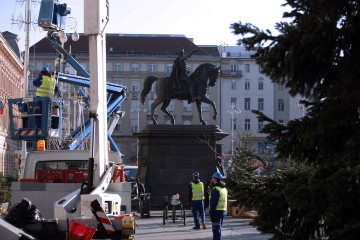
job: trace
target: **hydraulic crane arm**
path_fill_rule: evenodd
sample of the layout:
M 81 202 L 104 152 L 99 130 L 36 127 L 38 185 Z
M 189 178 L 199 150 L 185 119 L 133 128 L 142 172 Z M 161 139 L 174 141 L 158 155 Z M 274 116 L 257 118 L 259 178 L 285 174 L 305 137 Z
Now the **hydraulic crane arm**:
M 107 117 L 110 117 L 119 110 L 121 102 L 125 99 L 126 95 L 126 87 L 119 85 L 111 83 L 106 83 L 107 101 Z M 84 125 L 77 128 L 66 138 L 69 139 L 76 139 L 70 145 L 65 148 L 72 150 L 79 149 L 85 139 L 89 136 L 91 128 L 90 127 L 90 120 L 86 120 Z M 90 86 L 90 82 L 89 78 L 76 76 L 62 73 L 58 73 L 58 81 L 75 85 L 76 86 L 86 87 L 89 88 Z M 108 139 L 110 143 L 111 150 L 119 152 L 119 150 L 111 136 L 111 134 L 108 134 Z M 64 141 L 65 143 L 68 141 Z
M 55 33 L 53 32 L 49 32 L 47 36 L 48 39 L 51 45 L 62 55 L 66 62 L 67 62 L 76 70 L 78 75 L 83 77 L 90 78 L 90 74 L 71 56 L 57 41 L 55 37 Z

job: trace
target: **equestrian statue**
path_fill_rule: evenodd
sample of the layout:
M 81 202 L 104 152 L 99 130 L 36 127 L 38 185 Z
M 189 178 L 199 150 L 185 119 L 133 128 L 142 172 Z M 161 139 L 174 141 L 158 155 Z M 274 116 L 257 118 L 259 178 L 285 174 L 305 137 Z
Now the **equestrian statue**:
M 217 67 L 209 63 L 204 63 L 198 66 L 190 76 L 185 60 L 191 57 L 196 51 L 202 51 L 197 49 L 191 52 L 187 55 L 184 54 L 184 50 L 178 51 L 178 56 L 174 62 L 172 71 L 170 77 L 163 77 L 149 76 L 144 80 L 143 89 L 141 93 L 141 101 L 144 105 L 146 96 L 150 91 L 153 83 L 155 82 L 155 88 L 157 97 L 151 105 L 151 119 L 154 124 L 158 124 L 154 117 L 155 108 L 161 103 L 162 103 L 161 109 L 166 115 L 170 117 L 172 125 L 175 124 L 174 116 L 169 113 L 166 109 L 172 99 L 183 100 L 187 100 L 189 104 L 195 101 L 197 108 L 201 124 L 206 126 L 206 124 L 201 115 L 201 103 L 203 102 L 212 105 L 214 113 L 213 118 L 216 121 L 217 112 L 215 103 L 206 96 L 206 93 L 209 87 L 214 87 L 218 78 L 220 67 Z

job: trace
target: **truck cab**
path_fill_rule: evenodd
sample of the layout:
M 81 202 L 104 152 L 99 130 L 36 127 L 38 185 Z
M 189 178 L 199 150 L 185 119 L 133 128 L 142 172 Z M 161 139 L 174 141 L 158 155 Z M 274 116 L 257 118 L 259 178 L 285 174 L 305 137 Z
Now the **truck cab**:
M 28 154 L 24 168 L 24 172 L 21 182 L 36 182 L 59 183 L 81 183 L 87 180 L 88 168 L 88 161 L 89 155 L 88 151 L 82 150 L 72 151 L 74 150 L 54 150 L 50 151 L 36 151 L 28 153 Z M 114 152 L 109 152 L 109 161 L 119 165 L 122 163 L 121 159 L 118 153 Z

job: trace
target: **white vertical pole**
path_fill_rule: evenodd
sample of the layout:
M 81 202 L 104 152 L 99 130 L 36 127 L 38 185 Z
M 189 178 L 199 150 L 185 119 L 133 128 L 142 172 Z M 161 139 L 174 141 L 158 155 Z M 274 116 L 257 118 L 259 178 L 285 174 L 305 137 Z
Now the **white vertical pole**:
M 30 15 L 30 0 L 26 0 L 25 19 L 25 30 L 26 34 L 25 39 L 24 62 L 24 72 L 23 70 L 24 78 L 24 97 L 27 97 L 28 93 L 28 75 L 29 55 L 29 35 Z M 26 141 L 22 141 L 22 149 L 20 158 L 21 160 L 21 166 L 25 166 L 26 155 L 27 155 Z M 20 167 L 20 178 L 22 177 L 23 173 L 23 169 L 24 168 Z
M 234 110 L 233 105 L 232 103 L 231 118 L 231 155 L 233 155 L 233 133 L 234 129 L 233 118 Z
M 91 137 L 95 135 L 94 141 L 92 144 L 93 146 L 95 169 L 93 181 L 94 186 L 98 186 L 100 182 L 100 178 L 106 170 L 108 163 L 107 132 L 103 129 L 108 129 L 107 124 L 106 84 L 107 79 L 106 76 L 106 36 L 104 32 L 105 27 L 108 21 L 108 0 L 84 0 L 84 14 L 85 12 L 84 33 L 89 37 L 89 59 L 90 81 L 90 112 L 92 115 L 96 114 L 96 122 L 95 127 L 91 132 Z

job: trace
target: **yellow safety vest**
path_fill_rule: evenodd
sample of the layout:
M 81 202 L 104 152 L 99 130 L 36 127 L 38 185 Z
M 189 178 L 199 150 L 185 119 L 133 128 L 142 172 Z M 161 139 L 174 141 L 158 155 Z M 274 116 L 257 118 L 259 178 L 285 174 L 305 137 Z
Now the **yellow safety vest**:
M 218 186 L 217 186 L 214 188 L 218 190 L 220 194 L 218 202 L 216 208 L 216 210 L 221 211 L 227 211 L 227 195 L 228 193 L 226 188 L 222 188 Z
M 191 181 L 192 189 L 192 199 L 193 201 L 198 200 L 203 200 L 204 198 L 204 187 L 202 182 L 200 182 L 197 184 L 196 184 L 192 182 Z
M 48 76 L 42 76 L 42 82 L 41 86 L 38 87 L 36 91 L 36 96 L 39 97 L 53 97 L 56 84 L 56 80 L 55 79 Z

